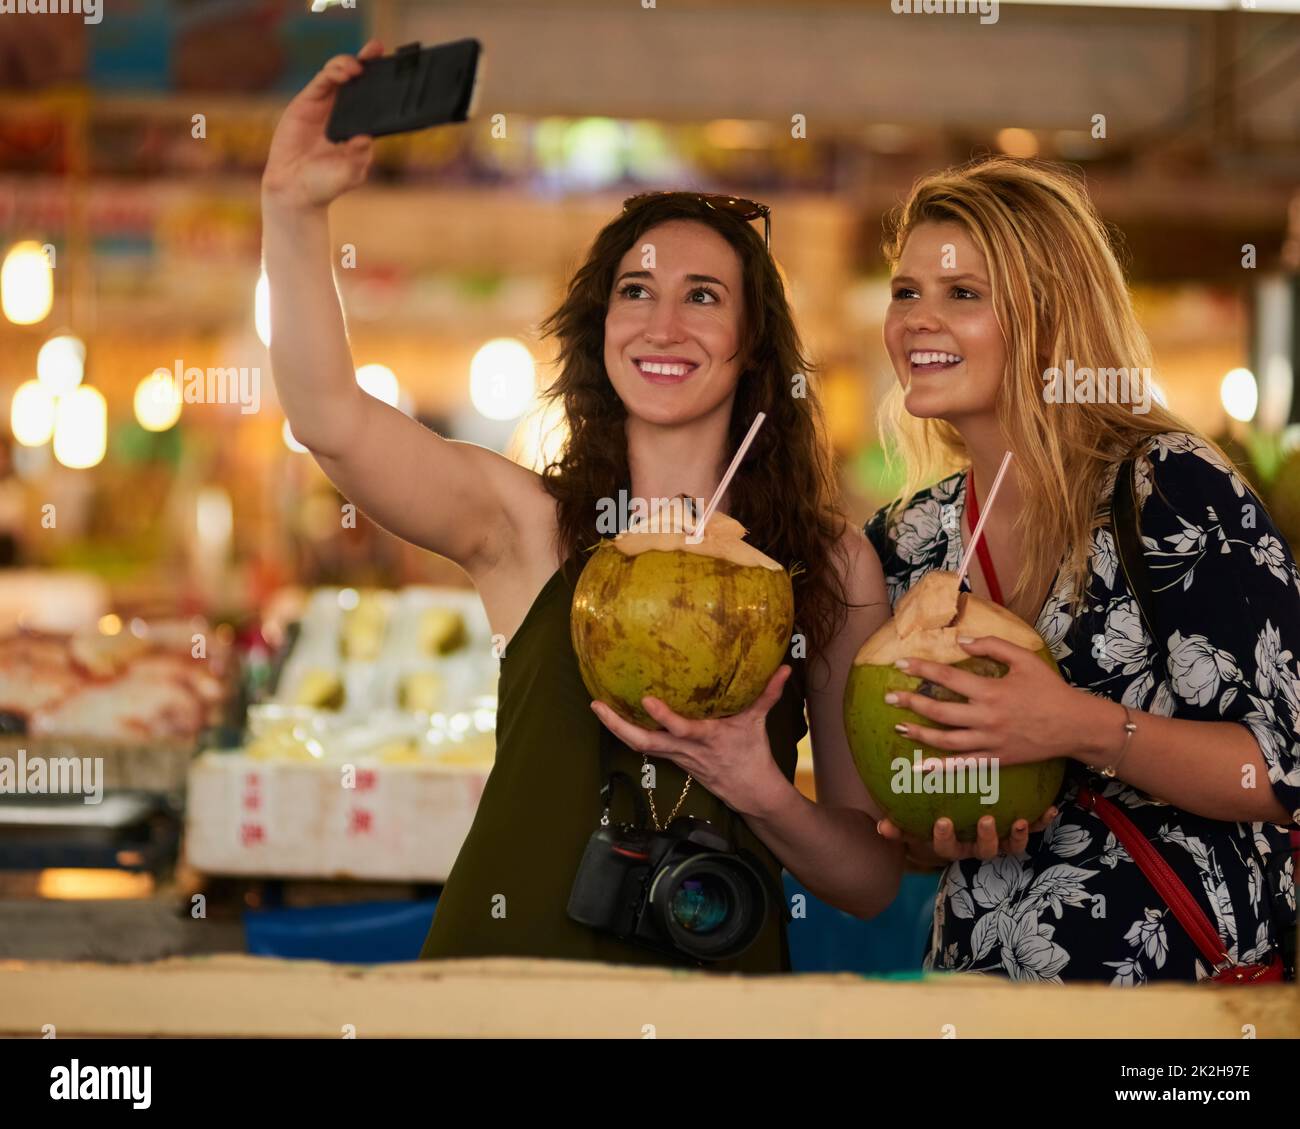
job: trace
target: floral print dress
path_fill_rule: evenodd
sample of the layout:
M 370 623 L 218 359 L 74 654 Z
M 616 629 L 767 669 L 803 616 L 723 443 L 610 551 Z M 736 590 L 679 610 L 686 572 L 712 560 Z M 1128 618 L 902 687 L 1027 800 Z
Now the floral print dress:
M 1069 684 L 1156 715 L 1244 724 L 1256 738 L 1267 766 L 1267 786 L 1300 823 L 1300 577 L 1293 556 L 1257 497 L 1216 451 L 1192 435 L 1170 431 L 1143 443 L 1134 477 L 1146 563 L 1155 594 L 1154 621 L 1165 642 L 1166 663 L 1146 631 L 1124 576 L 1109 526 L 1093 531 L 1085 600 L 1072 607 L 1059 574 L 1036 622 Z M 1276 921 L 1296 918 L 1296 877 L 1287 829 L 1270 823 L 1230 823 L 1186 812 L 1071 759 L 1053 824 L 1031 836 L 1024 854 L 949 863 L 939 888 L 924 968 L 1003 975 L 1029 982 L 1105 981 L 1117 985 L 1206 978 L 1212 971 L 1167 906 L 1100 818 L 1072 802 L 1082 784 L 1117 803 L 1166 859 L 1216 927 L 1231 958 L 1240 963 L 1269 962 L 1278 944 Z M 875 514 L 865 529 L 884 566 L 891 607 L 926 571 L 957 569 L 963 549 L 966 474 L 961 472 L 917 493 L 887 521 L 888 506 Z M 1100 506 L 1108 510 L 1118 465 L 1103 486 Z

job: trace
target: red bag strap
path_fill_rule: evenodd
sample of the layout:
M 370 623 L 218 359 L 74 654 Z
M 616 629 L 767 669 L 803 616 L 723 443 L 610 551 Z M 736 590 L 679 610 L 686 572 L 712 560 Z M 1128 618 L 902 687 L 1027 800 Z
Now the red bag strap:
M 992 600 L 999 605 L 1004 605 L 1003 596 L 987 542 L 987 538 L 982 536 L 975 548 Z M 966 501 L 970 527 L 973 532 L 979 521 L 979 510 L 975 493 L 973 465 L 969 470 L 967 478 Z
M 1149 841 L 1115 804 L 1085 787 L 1080 787 L 1077 801 L 1085 810 L 1094 811 L 1114 834 L 1169 907 L 1177 920 L 1215 971 L 1231 966 L 1232 962 L 1215 927 L 1170 866 Z

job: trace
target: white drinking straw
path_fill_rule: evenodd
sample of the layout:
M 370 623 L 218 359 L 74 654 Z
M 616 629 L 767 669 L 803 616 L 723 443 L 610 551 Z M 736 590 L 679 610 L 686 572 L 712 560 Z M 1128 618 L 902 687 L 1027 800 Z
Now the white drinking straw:
M 979 519 L 973 532 L 972 538 L 960 562 L 957 585 L 959 589 L 974 553 L 1004 476 L 1012 459 L 1012 453 L 1009 449 L 1004 455 L 1003 459 L 981 510 Z
M 748 449 L 765 419 L 765 413 L 760 411 L 757 415 L 708 505 L 693 532 L 686 537 L 686 543 L 699 544 L 702 538 L 705 525 L 713 513 Z

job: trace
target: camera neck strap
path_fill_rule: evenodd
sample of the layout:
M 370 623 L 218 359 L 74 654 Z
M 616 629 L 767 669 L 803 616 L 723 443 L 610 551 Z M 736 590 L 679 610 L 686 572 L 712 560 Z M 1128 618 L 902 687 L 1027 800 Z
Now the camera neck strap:
M 598 723 L 599 735 L 598 741 L 600 764 L 600 824 L 605 827 L 613 820 L 612 811 L 615 784 L 620 782 L 632 797 L 635 810 L 636 827 L 645 828 L 649 821 L 649 811 L 642 791 L 626 773 L 614 770 L 613 765 L 615 737 L 603 723 Z

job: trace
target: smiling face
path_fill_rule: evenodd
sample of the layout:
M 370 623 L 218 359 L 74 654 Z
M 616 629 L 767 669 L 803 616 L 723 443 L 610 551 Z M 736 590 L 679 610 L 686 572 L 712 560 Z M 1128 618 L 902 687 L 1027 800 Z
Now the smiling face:
M 629 416 L 662 425 L 689 422 L 724 406 L 729 411 L 740 371 L 739 347 L 742 330 L 743 299 L 740 257 L 724 237 L 704 223 L 674 219 L 651 228 L 638 237 L 617 265 L 605 321 L 604 356 L 606 371 Z M 654 266 L 643 266 L 645 243 L 654 246 Z
M 993 414 L 1006 363 L 1005 343 L 995 315 L 985 255 L 960 225 L 950 222 L 925 222 L 917 225 L 908 237 L 891 282 L 891 298 L 884 324 L 884 344 L 903 389 L 905 409 L 916 418 L 942 418 L 952 423 Z

